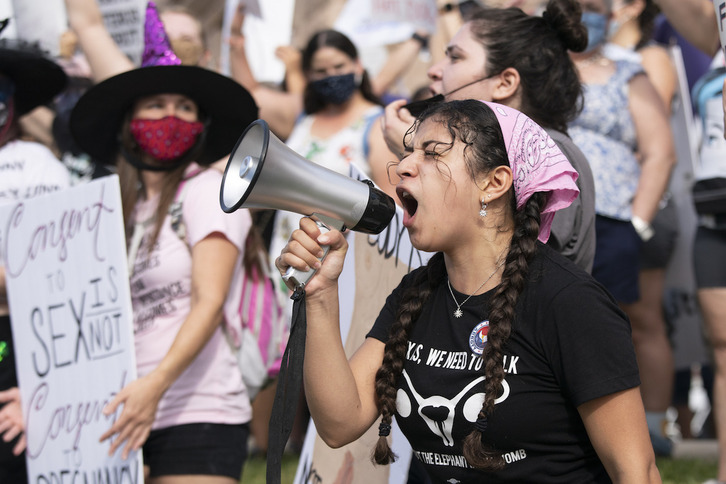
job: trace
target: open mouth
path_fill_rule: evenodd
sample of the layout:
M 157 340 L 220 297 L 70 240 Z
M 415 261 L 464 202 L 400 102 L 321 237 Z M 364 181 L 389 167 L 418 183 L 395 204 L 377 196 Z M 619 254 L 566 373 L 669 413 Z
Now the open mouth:
M 409 193 L 405 190 L 399 189 L 397 193 L 400 200 L 403 208 L 410 218 L 416 213 L 418 207 L 418 203 L 416 199 Z

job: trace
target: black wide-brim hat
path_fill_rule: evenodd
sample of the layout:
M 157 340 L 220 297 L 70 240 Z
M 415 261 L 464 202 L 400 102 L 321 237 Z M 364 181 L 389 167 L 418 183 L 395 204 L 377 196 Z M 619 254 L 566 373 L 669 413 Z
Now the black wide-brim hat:
M 0 73 L 12 80 L 15 90 L 13 97 L 15 114 L 19 116 L 25 114 L 35 108 L 48 103 L 66 87 L 67 76 L 61 67 L 51 59 L 47 58 L 37 46 L 23 41 L 12 39 L 0 39 Z
M 162 65 L 136 68 L 107 79 L 90 88 L 78 101 L 71 113 L 70 120 L 71 133 L 82 150 L 101 162 L 114 163 L 119 147 L 121 126 L 126 115 L 138 99 L 150 95 L 166 93 L 184 95 L 195 101 L 203 117 L 207 120 L 205 145 L 201 154 L 196 161 L 201 164 L 209 164 L 222 158 L 231 152 L 237 140 L 247 126 L 258 117 L 258 107 L 249 92 L 237 82 L 228 77 L 202 67 L 182 65 Z

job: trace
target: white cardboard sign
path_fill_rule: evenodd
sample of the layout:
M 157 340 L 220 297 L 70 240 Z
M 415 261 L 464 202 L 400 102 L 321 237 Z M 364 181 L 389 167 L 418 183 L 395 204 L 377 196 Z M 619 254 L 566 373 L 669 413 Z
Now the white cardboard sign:
M 99 439 L 121 412 L 105 417 L 102 410 L 118 391 L 136 377 L 131 308 L 124 233 L 118 177 L 114 175 L 69 189 L 0 206 L 0 254 L 5 270 L 18 377 L 26 426 L 28 475 L 30 482 L 40 484 L 75 482 L 111 482 L 135 484 L 143 482 L 143 468 L 140 452 L 133 452 L 127 460 L 121 459 L 121 450 L 109 457 L 109 442 L 100 443 Z

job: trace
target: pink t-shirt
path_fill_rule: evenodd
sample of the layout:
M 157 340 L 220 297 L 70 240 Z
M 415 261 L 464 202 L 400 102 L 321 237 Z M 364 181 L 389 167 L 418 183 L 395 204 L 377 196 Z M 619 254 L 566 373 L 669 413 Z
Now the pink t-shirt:
M 219 203 L 219 193 L 222 175 L 214 169 L 207 169 L 187 180 L 187 187 L 182 206 L 182 218 L 186 228 L 186 242 L 171 228 L 171 217 L 167 214 L 157 241 L 151 253 L 147 253 L 145 240 L 152 235 L 153 224 L 148 224 L 134 264 L 131 279 L 131 287 L 137 366 L 139 378 L 156 368 L 170 348 L 190 309 L 191 275 L 192 264 L 190 247 L 215 232 L 221 233 L 240 250 L 237 267 L 224 308 L 225 315 L 234 315 L 240 302 L 242 277 L 242 254 L 246 237 L 252 223 L 249 211 L 243 208 L 231 214 L 223 213 Z M 251 407 L 238 365 L 220 326 L 196 358 L 165 393 L 159 405 L 153 429 L 189 423 L 214 423 L 235 424 L 247 422 L 251 419 Z M 143 222 L 153 217 L 159 198 L 140 202 L 136 206 L 136 222 Z M 193 164 L 186 173 L 190 173 L 200 168 Z

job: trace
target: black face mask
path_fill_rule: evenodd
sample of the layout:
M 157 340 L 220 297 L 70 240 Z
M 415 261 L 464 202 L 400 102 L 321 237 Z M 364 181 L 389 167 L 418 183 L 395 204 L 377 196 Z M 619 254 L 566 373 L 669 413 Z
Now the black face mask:
M 354 73 L 327 77 L 319 80 L 313 81 L 310 84 L 311 89 L 318 95 L 320 99 L 326 103 L 337 105 L 343 104 L 351 98 L 357 87 L 357 85 Z

